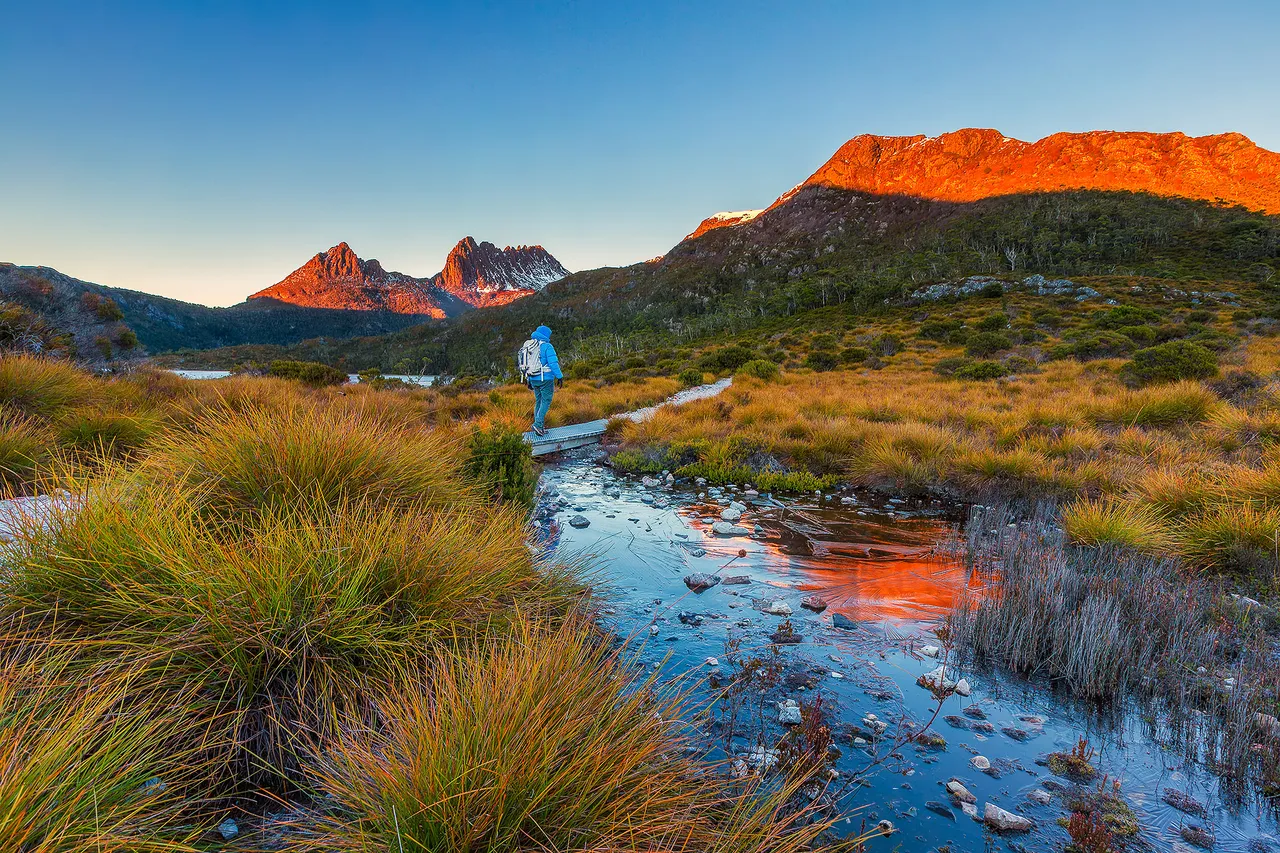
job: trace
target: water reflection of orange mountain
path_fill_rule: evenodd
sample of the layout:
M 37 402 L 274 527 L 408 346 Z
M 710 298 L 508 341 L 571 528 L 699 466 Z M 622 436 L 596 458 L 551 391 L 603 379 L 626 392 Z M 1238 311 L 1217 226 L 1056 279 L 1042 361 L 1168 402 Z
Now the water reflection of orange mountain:
M 769 536 L 761 542 L 768 554 L 767 565 L 792 587 L 821 595 L 833 610 L 856 620 L 932 620 L 951 608 L 956 597 L 968 582 L 967 572 L 959 562 L 939 551 L 937 545 L 951 534 L 950 526 L 935 519 L 858 516 L 848 512 L 816 509 L 803 512 L 798 523 L 793 513 L 760 520 Z

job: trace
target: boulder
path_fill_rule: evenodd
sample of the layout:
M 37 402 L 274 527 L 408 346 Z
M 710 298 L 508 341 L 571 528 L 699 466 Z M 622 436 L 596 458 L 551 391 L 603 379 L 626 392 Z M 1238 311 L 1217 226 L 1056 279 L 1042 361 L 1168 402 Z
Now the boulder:
M 582 515 L 574 515 L 569 521 L 570 526 L 580 529 L 588 527 L 590 525 L 590 521 Z
M 1034 826 L 1033 822 L 1029 819 L 1003 809 L 988 801 L 985 805 L 983 815 L 985 823 L 998 831 L 1007 832 L 1027 832 Z
M 939 656 L 941 650 L 939 646 L 935 645 L 925 645 L 918 648 L 921 655 L 935 658 Z
M 721 511 L 720 518 L 723 521 L 731 523 L 736 523 L 742 518 L 742 511 L 732 508 L 728 508 Z
M 750 530 L 746 528 L 732 524 L 727 521 L 722 520 L 713 522 L 712 527 L 713 533 L 723 536 L 746 536 L 750 534 Z
M 688 575 L 683 578 L 684 583 L 692 590 L 696 593 L 699 593 L 713 587 L 721 582 L 720 576 L 703 572 L 699 572 Z
M 800 602 L 801 606 L 814 612 L 823 612 L 828 606 L 826 600 L 816 595 L 806 595 Z
M 858 626 L 855 621 L 842 614 L 838 613 L 833 613 L 832 620 L 833 627 L 844 630 L 856 630 Z
M 967 680 L 961 677 L 955 684 L 954 689 L 957 694 L 963 697 L 971 696 L 972 690 L 971 686 Z
M 783 702 L 776 704 L 779 712 L 779 723 L 783 725 L 798 725 L 802 723 L 802 718 L 800 706 L 794 699 L 788 699 Z
M 793 612 L 791 607 L 783 600 L 779 599 L 775 599 L 768 602 L 761 608 L 763 612 L 773 615 L 784 616 L 790 616 Z

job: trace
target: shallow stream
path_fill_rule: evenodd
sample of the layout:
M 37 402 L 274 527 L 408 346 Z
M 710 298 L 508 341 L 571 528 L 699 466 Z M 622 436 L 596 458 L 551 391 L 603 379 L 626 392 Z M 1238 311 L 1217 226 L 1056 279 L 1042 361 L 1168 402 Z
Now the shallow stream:
M 713 679 L 727 677 L 731 658 L 726 643 L 740 642 L 739 654 L 780 655 L 781 679 L 768 696 L 770 738 L 782 734 L 773 701 L 822 699 L 842 754 L 835 767 L 846 774 L 865 768 L 908 723 L 922 725 L 933 718 L 937 702 L 915 680 L 939 666 L 932 630 L 970 579 L 960 560 L 950 555 L 965 508 L 849 492 L 751 507 L 738 523 L 747 534 L 715 535 L 709 525 L 739 492 L 649 485 L 616 475 L 583 456 L 562 458 L 544 467 L 538 520 L 548 545 L 562 558 L 586 556 L 609 593 L 602 618 L 615 633 L 630 640 L 645 667 L 658 668 L 662 678 L 696 677 L 694 696 L 710 700 Z M 840 801 L 845 832 L 889 819 L 897 831 L 869 842 L 874 849 L 979 851 L 990 843 L 1012 849 L 1059 850 L 1070 840 L 1058 820 L 1070 814 L 1063 799 L 1069 783 L 1052 775 L 1043 760 L 1049 752 L 1069 752 L 1081 736 L 1087 738 L 1109 789 L 1115 779 L 1141 827 L 1140 842 L 1158 850 L 1194 851 L 1179 831 L 1194 824 L 1216 836 L 1215 851 L 1280 852 L 1275 807 L 1255 798 L 1231 798 L 1218 778 L 1166 745 L 1169 733 L 1157 713 L 1134 705 L 1102 717 L 1047 685 L 997 670 L 961 671 L 973 693 L 947 697 L 930 730 L 945 738 L 945 747 L 907 743 Z M 979 815 L 987 802 L 1034 820 L 1030 833 L 996 836 L 964 814 L 943 788 L 954 777 L 976 796 Z M 722 584 L 694 594 L 682 580 L 695 571 L 747 577 L 750 583 Z M 1161 800 L 1166 788 L 1184 793 L 1208 808 L 1203 819 L 1178 810 Z M 724 757 L 725 740 L 716 730 L 718 714 L 698 723 L 713 756 Z M 786 618 L 803 640 L 797 644 L 775 645 L 770 638 Z M 754 746 L 745 736 L 731 739 L 728 750 L 748 759 Z M 800 606 L 804 596 L 817 595 L 829 604 L 820 614 Z M 757 602 L 784 601 L 791 616 L 765 613 Z M 887 722 L 888 727 L 874 743 L 861 736 Z M 990 761 L 986 773 L 973 766 L 977 755 Z

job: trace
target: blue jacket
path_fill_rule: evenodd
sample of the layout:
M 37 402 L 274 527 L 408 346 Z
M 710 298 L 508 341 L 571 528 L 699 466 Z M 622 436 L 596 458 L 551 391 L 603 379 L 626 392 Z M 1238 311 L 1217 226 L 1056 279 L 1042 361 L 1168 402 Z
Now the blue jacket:
M 540 357 L 543 367 L 543 371 L 540 377 L 531 376 L 530 379 L 536 381 L 546 380 L 548 371 L 554 379 L 564 378 L 555 348 L 550 342 L 551 331 L 548 326 L 540 325 L 531 336 L 532 339 L 541 341 Z

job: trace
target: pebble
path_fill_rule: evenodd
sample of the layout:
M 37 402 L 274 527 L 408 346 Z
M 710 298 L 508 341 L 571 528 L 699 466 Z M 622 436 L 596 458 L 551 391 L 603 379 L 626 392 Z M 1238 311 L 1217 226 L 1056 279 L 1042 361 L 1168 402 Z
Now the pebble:
M 990 769 L 991 765 L 989 759 L 981 755 L 976 755 L 971 760 L 972 766 L 981 771 L 986 771 Z

